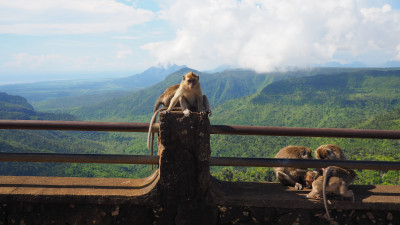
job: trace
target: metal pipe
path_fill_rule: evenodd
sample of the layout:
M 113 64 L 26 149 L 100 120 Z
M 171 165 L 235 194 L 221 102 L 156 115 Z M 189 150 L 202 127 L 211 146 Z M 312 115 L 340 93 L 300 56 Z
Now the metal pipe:
M 396 130 L 382 130 L 360 129 L 321 128 L 307 128 L 285 127 L 248 126 L 213 125 L 210 125 L 210 134 L 252 135 L 271 136 L 290 136 L 313 137 L 330 137 L 353 138 L 393 139 L 400 139 L 400 131 Z M 149 123 L 126 123 L 104 122 L 69 121 L 52 121 L 30 120 L 0 120 L 0 129 L 23 129 L 46 130 L 68 130 L 91 131 L 104 131 L 127 132 L 148 132 Z M 153 132 L 157 132 L 159 129 L 157 122 L 153 127 Z
M 20 129 L 43 130 L 63 130 L 86 131 L 105 131 L 128 132 L 148 132 L 149 123 L 134 123 L 100 122 L 74 121 L 58 121 L 36 120 L 0 120 L 0 129 Z
M 330 137 L 353 138 L 363 138 L 386 139 L 400 139 L 400 131 L 396 130 L 382 130 L 360 129 L 351 129 L 329 128 L 307 128 L 285 127 L 276 127 L 254 126 L 242 126 L 220 125 L 210 125 L 210 133 L 215 134 L 222 134 L 245 135 L 253 135 L 276 136 L 290 136 L 313 137 Z
M 310 160 L 302 159 L 288 159 L 266 158 L 244 158 L 222 157 L 212 157 L 210 162 L 210 166 L 233 166 L 256 167 L 284 167 L 307 168 L 324 168 L 330 166 L 337 166 L 345 168 L 354 169 L 386 170 L 400 170 L 400 162 L 384 161 L 363 161 L 341 160 L 324 160 L 308 159 Z
M 337 166 L 346 168 L 357 169 L 386 170 L 400 170 L 400 162 L 378 161 L 362 161 L 340 160 L 316 160 L 294 159 L 259 158 L 244 158 L 222 157 L 211 157 L 210 164 L 212 166 L 233 166 L 256 167 L 285 167 L 308 168 L 323 168 L 329 166 Z M 19 162 L 40 162 L 63 163 L 98 163 L 121 164 L 158 164 L 159 160 L 159 156 L 139 155 L 124 155 L 102 154 L 67 154 L 45 153 L 0 153 L 0 161 Z
M 141 155 L 125 155 L 103 154 L 67 154 L 45 153 L 0 153 L 0 161 L 19 162 L 40 162 L 63 163 L 98 163 L 121 164 L 158 164 L 159 160 L 159 156 Z

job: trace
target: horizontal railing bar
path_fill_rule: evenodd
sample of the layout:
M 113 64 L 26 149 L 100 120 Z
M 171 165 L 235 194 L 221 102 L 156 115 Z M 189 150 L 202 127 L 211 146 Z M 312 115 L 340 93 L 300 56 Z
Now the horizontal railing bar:
M 330 166 L 337 166 L 345 168 L 354 169 L 384 170 L 400 170 L 400 162 L 386 161 L 363 161 L 341 160 L 327 160 L 305 159 L 289 159 L 267 158 L 245 158 L 223 157 L 212 157 L 210 163 L 211 166 L 235 166 L 242 167 L 240 166 L 249 167 L 283 167 L 306 168 L 324 168 Z
M 280 127 L 251 126 L 243 126 L 221 125 L 210 125 L 210 133 L 215 134 L 247 135 L 277 136 L 291 136 L 314 137 L 329 137 L 352 138 L 362 138 L 385 139 L 400 139 L 400 131 L 396 130 L 383 130 L 361 129 L 353 129 L 331 128 L 314 128 Z
M 98 163 L 121 164 L 158 164 L 159 160 L 159 156 L 143 155 L 127 155 L 105 154 L 69 154 L 47 153 L 0 153 L 0 161 L 17 162 L 40 162 L 63 163 Z
M 321 160 L 289 159 L 263 158 L 245 158 L 223 157 L 211 157 L 210 164 L 212 166 L 234 166 L 257 167 L 284 167 L 307 168 L 323 168 L 329 166 L 337 166 L 346 168 L 357 169 L 386 170 L 400 170 L 400 162 L 382 161 L 362 161 L 340 160 Z M 98 163 L 121 164 L 158 164 L 159 160 L 159 156 L 141 155 L 125 155 L 103 154 L 69 154 L 47 153 L 0 153 L 0 161 L 15 162 L 40 162 L 63 163 Z
M 324 128 L 307 128 L 285 127 L 248 126 L 218 125 L 210 125 L 210 134 L 250 135 L 273 136 L 290 136 L 313 137 L 327 137 L 350 138 L 362 138 L 385 139 L 400 139 L 400 131 L 396 130 L 383 130 L 361 129 Z M 64 130 L 87 131 L 103 131 L 126 132 L 148 132 L 149 123 L 128 123 L 106 122 L 69 121 L 20 120 L 0 120 L 0 129 L 23 129 L 46 130 Z M 153 132 L 158 132 L 159 127 L 157 122 L 153 127 Z
M 104 131 L 127 132 L 148 132 L 149 123 L 132 123 L 110 122 L 70 121 L 58 121 L 36 120 L 0 120 L 0 129 L 20 129 L 43 130 L 62 130 L 85 131 Z

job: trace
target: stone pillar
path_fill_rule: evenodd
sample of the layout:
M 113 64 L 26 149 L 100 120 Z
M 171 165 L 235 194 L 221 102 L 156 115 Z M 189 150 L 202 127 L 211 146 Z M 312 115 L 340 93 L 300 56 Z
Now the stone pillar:
M 211 153 L 210 148 L 210 140 L 209 121 L 208 116 L 197 113 L 192 113 L 187 118 L 181 113 L 172 112 L 168 113 L 165 112 L 160 114 L 159 119 L 160 129 L 158 137 L 158 153 L 160 156 L 160 178 L 158 187 L 160 192 L 160 209 L 156 216 L 156 224 L 216 224 L 216 207 L 210 204 L 210 196 L 211 179 L 209 162 Z

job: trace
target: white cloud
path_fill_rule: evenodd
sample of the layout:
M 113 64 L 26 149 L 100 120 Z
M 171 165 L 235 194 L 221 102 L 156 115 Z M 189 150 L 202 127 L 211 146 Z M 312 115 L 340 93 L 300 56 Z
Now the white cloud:
M 12 57 L 11 61 L 5 62 L 2 66 L 2 67 L 7 68 L 18 68 L 31 69 L 46 66 L 53 63 L 57 62 L 62 56 L 58 54 L 35 55 L 31 55 L 27 53 L 16 53 L 18 54 L 13 54 Z
M 0 0 L 0 33 L 17 34 L 79 34 L 92 33 L 115 32 L 124 32 L 131 26 L 147 22 L 153 19 L 154 13 L 148 10 L 136 9 L 130 6 L 111 0 L 40 0 L 33 1 L 29 0 Z
M 175 36 L 172 40 L 149 43 L 142 46 L 161 64 L 175 63 L 188 65 L 197 69 L 210 69 L 222 64 L 251 68 L 260 71 L 269 71 L 274 69 L 294 66 L 301 67 L 335 61 L 347 62 L 352 61 L 363 61 L 370 64 L 378 64 L 399 57 L 397 47 L 400 43 L 400 11 L 392 9 L 390 5 L 384 4 L 380 7 L 369 7 L 357 0 L 289 0 L 285 1 L 271 0 L 209 0 L 205 1 L 187 0 L 178 0 L 166 3 L 159 13 L 159 18 L 166 20 L 175 28 Z
M 118 59 L 122 59 L 126 57 L 127 55 L 131 55 L 132 53 L 133 52 L 129 49 L 124 49 L 126 50 L 121 50 L 117 52 L 116 58 Z

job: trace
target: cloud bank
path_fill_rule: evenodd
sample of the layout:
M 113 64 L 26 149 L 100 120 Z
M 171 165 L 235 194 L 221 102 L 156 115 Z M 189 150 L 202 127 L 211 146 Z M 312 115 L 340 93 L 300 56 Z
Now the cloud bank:
M 211 69 L 223 64 L 237 67 L 250 68 L 260 72 L 264 72 L 291 67 L 305 67 L 324 64 L 328 62 L 348 63 L 358 61 L 371 66 L 378 65 L 390 60 L 400 60 L 400 10 L 395 10 L 388 4 L 383 4 L 378 7 L 371 7 L 358 0 L 288 0 L 284 1 L 264 0 L 209 0 L 205 1 L 187 0 L 177 0 L 166 3 L 158 14 L 158 18 L 169 22 L 175 31 L 175 37 L 171 40 L 149 43 L 142 46 L 161 64 L 184 64 L 197 69 Z
M 0 0 L 0 34 L 40 35 L 69 34 L 80 34 L 112 32 L 124 32 L 131 26 L 147 22 L 153 19 L 154 13 L 148 10 L 139 9 L 111 0 L 37 0 L 33 1 L 21 0 Z

